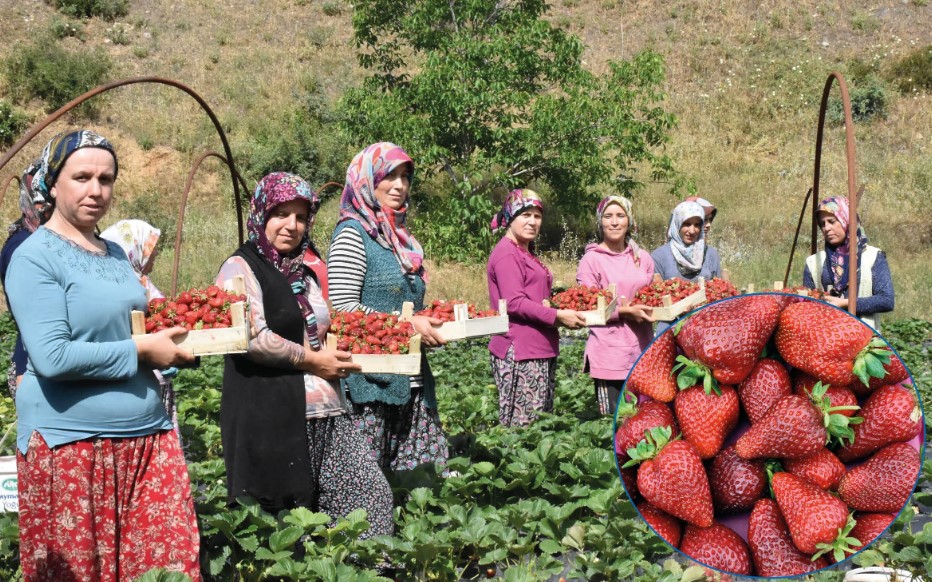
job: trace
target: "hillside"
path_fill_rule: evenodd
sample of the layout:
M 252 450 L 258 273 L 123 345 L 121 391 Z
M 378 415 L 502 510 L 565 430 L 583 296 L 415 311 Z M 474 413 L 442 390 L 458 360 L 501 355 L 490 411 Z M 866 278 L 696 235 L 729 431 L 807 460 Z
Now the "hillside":
M 679 169 L 694 180 L 699 193 L 720 206 L 713 241 L 738 284 L 782 279 L 802 199 L 811 182 L 818 103 L 827 73 L 835 69 L 853 80 L 865 71 L 881 72 L 894 60 L 930 42 L 932 9 L 925 0 L 713 2 L 681 1 L 559 0 L 552 5 L 550 19 L 586 42 L 586 66 L 599 72 L 610 59 L 626 58 L 648 46 L 664 54 L 667 65 L 668 108 L 680 119 L 670 149 Z M 41 0 L 0 0 L 0 61 L 5 61 L 29 42 L 65 22 L 78 31 L 57 41 L 71 52 L 99 47 L 116 62 L 110 79 L 156 74 L 186 83 L 204 96 L 228 131 L 237 158 L 257 159 L 277 127 L 289 127 L 291 114 L 312 98 L 329 105 L 362 77 L 352 45 L 351 4 L 340 0 L 225 1 L 221 0 L 130 1 L 129 14 L 112 23 L 95 19 L 70 22 Z M 932 96 L 920 93 L 903 95 L 887 86 L 887 118 L 857 124 L 857 184 L 867 184 L 861 214 L 872 242 L 888 252 L 899 297 L 895 317 L 928 316 L 932 235 L 925 218 L 932 212 L 932 105 Z M 137 86 L 113 91 L 102 101 L 95 127 L 116 141 L 121 163 L 119 198 L 111 219 L 132 215 L 147 217 L 173 235 L 177 205 L 192 162 L 204 151 L 221 147 L 206 117 L 180 92 L 153 86 Z M 197 175 L 185 229 L 183 281 L 204 280 L 235 244 L 233 211 L 225 210 L 218 221 L 217 207 L 229 209 L 229 180 L 216 162 L 206 162 Z M 662 185 L 650 185 L 635 203 L 644 247 L 662 242 L 663 226 L 675 201 Z M 836 126 L 826 133 L 822 193 L 845 193 L 844 135 Z M 0 181 L 19 170 L 64 123 L 56 122 L 0 173 Z M 338 181 L 352 151 L 322 150 L 321 164 Z M 168 281 L 172 256 L 168 247 L 156 271 L 156 279 Z M 336 208 L 326 204 L 317 227 L 322 238 Z M 41 120 L 41 102 L 15 104 L 16 108 Z M 580 249 L 570 236 L 560 255 L 570 260 Z M 6 222 L 16 215 L 10 193 L 1 207 Z M 10 100 L 11 89 L 0 75 L 0 99 Z M 807 228 L 797 253 L 809 247 Z M 799 281 L 799 254 L 791 283 Z M 570 262 L 557 268 L 573 271 Z

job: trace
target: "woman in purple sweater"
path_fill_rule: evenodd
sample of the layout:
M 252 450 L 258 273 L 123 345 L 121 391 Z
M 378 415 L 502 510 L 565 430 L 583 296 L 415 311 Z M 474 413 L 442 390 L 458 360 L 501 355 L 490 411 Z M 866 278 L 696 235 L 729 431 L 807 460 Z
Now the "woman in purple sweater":
M 577 284 L 606 288 L 614 282 L 619 297 L 617 311 L 610 317 L 608 325 L 591 328 L 585 351 L 585 369 L 594 380 L 597 403 L 601 414 L 613 414 L 624 382 L 632 366 L 653 338 L 651 308 L 641 305 L 627 305 L 629 301 L 640 288 L 650 283 L 654 272 L 654 263 L 649 253 L 642 250 L 632 238 L 637 231 L 630 200 L 619 196 L 607 196 L 597 206 L 597 244 L 588 245 L 577 269 Z
M 530 424 L 540 412 L 552 412 L 553 405 L 558 338 L 557 325 L 575 328 L 585 325 L 585 318 L 575 311 L 545 307 L 542 302 L 550 296 L 553 276 L 534 253 L 534 242 L 541 228 L 543 205 L 538 193 L 527 189 L 517 189 L 508 194 L 501 210 L 492 221 L 493 231 L 504 227 L 505 233 L 490 255 L 487 270 L 490 299 L 494 308 L 500 299 L 506 299 L 510 325 L 507 334 L 493 337 L 489 343 L 493 373 L 499 392 L 499 419 L 504 426 L 525 426 Z

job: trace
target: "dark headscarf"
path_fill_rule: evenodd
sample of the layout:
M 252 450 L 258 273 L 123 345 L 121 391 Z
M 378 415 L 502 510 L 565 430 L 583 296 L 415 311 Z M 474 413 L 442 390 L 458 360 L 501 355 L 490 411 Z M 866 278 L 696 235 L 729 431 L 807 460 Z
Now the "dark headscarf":
M 118 173 L 118 163 L 116 154 L 111 143 L 105 138 L 90 130 L 79 130 L 64 134 L 59 134 L 47 143 L 40 156 L 39 165 L 32 182 L 34 190 L 45 202 L 54 205 L 54 199 L 51 192 L 68 158 L 78 149 L 90 147 L 100 148 L 109 151 L 114 159 L 114 180 Z
M 306 181 L 296 175 L 283 172 L 276 172 L 265 176 L 259 183 L 250 202 L 250 212 L 247 223 L 248 239 L 256 245 L 258 252 L 284 275 L 291 287 L 303 315 L 309 343 L 316 351 L 320 346 L 316 318 L 312 307 L 305 294 L 308 287 L 308 281 L 314 277 L 310 262 L 317 257 L 310 242 L 309 234 L 319 207 L 319 198 Z M 309 214 L 304 236 L 296 249 L 287 255 L 281 255 L 266 237 L 265 227 L 269 217 L 274 208 L 282 204 L 295 200 L 306 200 L 309 204 Z

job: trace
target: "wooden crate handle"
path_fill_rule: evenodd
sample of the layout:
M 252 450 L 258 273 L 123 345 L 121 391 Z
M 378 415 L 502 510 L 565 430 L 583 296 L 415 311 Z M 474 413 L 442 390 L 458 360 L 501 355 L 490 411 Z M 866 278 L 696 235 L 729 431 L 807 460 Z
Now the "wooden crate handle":
M 413 302 L 405 301 L 402 306 L 400 317 L 399 319 L 402 321 L 410 321 L 414 314 L 414 306 Z
M 670 295 L 663 295 L 662 298 L 662 302 L 664 307 L 668 307 L 672 306 L 673 303 L 672 298 Z
M 420 354 L 421 350 L 421 334 L 414 334 L 409 341 L 409 353 L 414 354 Z
M 505 299 L 499 299 L 498 306 L 499 315 L 506 315 L 507 313 L 507 300 Z
M 142 311 L 133 310 L 131 313 L 131 333 L 134 335 L 145 334 L 145 315 Z
M 453 305 L 454 313 L 454 321 L 464 321 L 469 319 L 468 310 L 468 304 L 464 303 L 459 303 Z
M 783 281 L 781 280 L 777 280 L 779 281 L 775 281 L 773 285 L 773 289 L 777 291 L 782 291 L 784 288 Z

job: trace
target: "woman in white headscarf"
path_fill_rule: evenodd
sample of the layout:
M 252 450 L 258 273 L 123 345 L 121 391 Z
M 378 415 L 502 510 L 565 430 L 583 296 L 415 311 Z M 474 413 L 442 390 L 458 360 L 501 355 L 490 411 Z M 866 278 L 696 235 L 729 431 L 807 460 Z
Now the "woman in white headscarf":
M 693 281 L 700 277 L 707 279 L 721 276 L 721 263 L 717 250 L 706 245 L 704 230 L 706 215 L 705 209 L 698 202 L 688 201 L 679 204 L 674 210 L 667 233 L 668 242 L 651 253 L 655 266 L 655 273 L 659 273 L 663 279 L 679 278 L 688 281 Z

